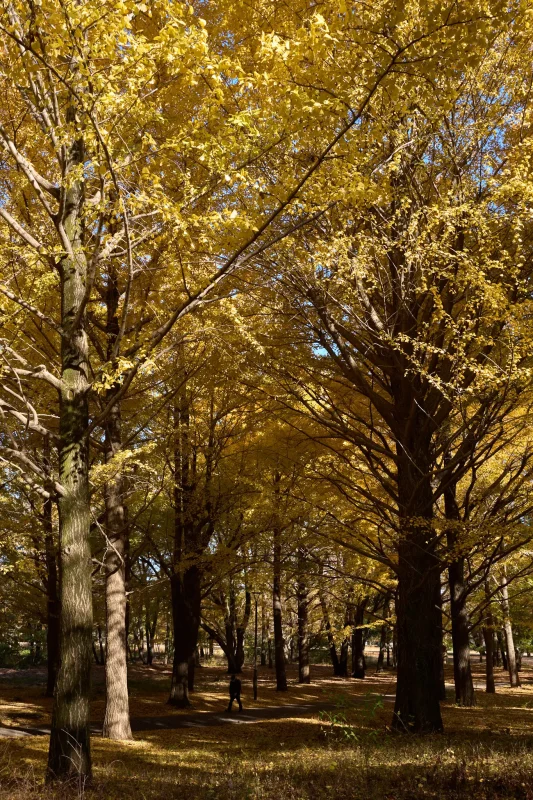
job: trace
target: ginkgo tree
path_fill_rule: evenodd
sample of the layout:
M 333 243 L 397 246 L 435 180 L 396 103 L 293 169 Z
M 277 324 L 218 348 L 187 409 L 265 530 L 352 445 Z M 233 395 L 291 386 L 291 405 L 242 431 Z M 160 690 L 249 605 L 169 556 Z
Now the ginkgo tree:
M 58 499 L 60 531 L 61 595 L 60 666 L 56 686 L 49 760 L 49 778 L 90 777 L 89 692 L 92 631 L 89 450 L 103 452 L 108 464 L 120 463 L 122 404 L 143 381 L 162 354 L 172 331 L 178 331 L 171 347 L 178 347 L 183 317 L 237 291 L 236 272 L 260 268 L 261 256 L 319 220 L 333 223 L 335 244 L 321 248 L 309 285 L 292 281 L 321 321 L 320 345 L 346 354 L 347 340 L 324 311 L 321 284 L 340 262 L 343 270 L 355 242 L 363 264 L 396 250 L 390 243 L 408 234 L 413 214 L 407 207 L 411 142 L 418 139 L 407 120 L 417 117 L 422 139 L 452 105 L 466 70 L 476 68 L 502 29 L 512 30 L 513 16 L 499 1 L 479 0 L 453 4 L 383 1 L 367 6 L 329 0 L 318 9 L 305 2 L 258 4 L 252 9 L 241 3 L 186 4 L 157 0 L 151 3 L 12 0 L 1 4 L 0 51 L 2 173 L 0 290 L 2 297 L 2 381 L 0 400 L 5 427 L 14 435 L 2 443 L 1 456 L 17 468 L 28 489 L 45 500 Z M 124 485 L 121 470 L 110 467 L 106 489 L 109 663 L 114 665 L 113 681 L 108 682 L 107 735 L 128 737 L 125 648 Z M 23 427 L 49 440 L 60 454 L 56 476 L 26 450 L 16 433 Z M 386 209 L 383 235 L 374 254 L 363 236 L 357 209 L 364 197 L 365 208 Z M 437 224 L 427 227 L 439 256 L 450 247 L 461 213 L 452 203 L 452 223 L 441 232 Z M 400 688 L 407 681 L 407 649 L 420 647 L 420 637 L 412 639 L 401 622 Z M 397 383 L 398 403 L 420 416 L 406 378 Z M 403 328 L 393 347 L 410 369 L 409 330 Z M 366 385 L 356 384 L 386 419 L 387 402 Z M 304 244 L 298 248 L 299 276 L 309 280 L 308 253 Z M 418 727 L 439 727 L 438 709 L 432 704 L 427 725 L 424 709 Z M 408 496 L 416 483 L 407 454 L 403 461 Z M 361 301 L 373 325 L 377 324 L 363 279 Z M 431 518 L 409 506 L 401 519 Z M 410 455 L 405 416 L 406 427 L 399 439 Z M 510 203 L 509 182 L 498 197 Z M 420 233 L 415 241 L 425 248 L 429 239 Z M 372 339 L 380 353 L 382 330 Z M 396 209 L 392 195 L 396 190 L 403 199 Z M 437 165 L 422 148 L 419 158 Z M 478 220 L 492 207 L 483 205 Z

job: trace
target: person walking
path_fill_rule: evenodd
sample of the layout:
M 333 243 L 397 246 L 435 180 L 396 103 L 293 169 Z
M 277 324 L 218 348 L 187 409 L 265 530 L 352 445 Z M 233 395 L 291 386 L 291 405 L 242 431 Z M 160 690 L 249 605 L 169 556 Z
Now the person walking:
M 226 712 L 231 712 L 234 700 L 237 700 L 239 707 L 239 713 L 243 710 L 241 699 L 241 681 L 233 674 L 230 681 L 229 688 L 230 701 Z

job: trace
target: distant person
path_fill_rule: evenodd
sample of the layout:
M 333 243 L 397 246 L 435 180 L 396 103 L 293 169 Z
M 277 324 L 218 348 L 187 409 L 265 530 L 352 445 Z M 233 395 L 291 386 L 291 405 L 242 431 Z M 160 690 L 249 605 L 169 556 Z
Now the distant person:
M 241 681 L 233 674 L 232 674 L 229 686 L 229 691 L 230 699 L 228 707 L 226 711 L 231 713 L 234 700 L 237 700 L 239 707 L 239 713 L 243 710 L 241 699 Z

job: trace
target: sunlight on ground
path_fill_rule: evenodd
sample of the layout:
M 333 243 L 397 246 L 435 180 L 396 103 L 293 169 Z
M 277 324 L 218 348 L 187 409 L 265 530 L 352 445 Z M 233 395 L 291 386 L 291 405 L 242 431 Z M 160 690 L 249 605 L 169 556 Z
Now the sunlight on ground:
M 308 800 L 325 797 L 352 800 L 393 800 L 413 798 L 518 798 L 533 800 L 531 777 L 533 765 L 533 670 L 528 666 L 522 674 L 524 685 L 520 690 L 498 685 L 498 694 L 493 696 L 477 691 L 478 707 L 471 709 L 458 708 L 449 700 L 443 707 L 445 735 L 411 738 L 389 732 L 394 684 L 390 674 L 369 677 L 364 681 L 332 679 L 329 667 L 315 667 L 312 686 L 297 686 L 292 668 L 288 693 L 276 693 L 269 670 L 261 670 L 260 697 L 256 705 L 252 703 L 250 673 L 243 674 L 244 699 L 246 708 L 322 702 L 335 706 L 319 717 L 318 712 L 288 718 L 257 720 L 249 724 L 139 732 L 129 744 L 93 738 L 95 785 L 87 797 L 154 800 L 161 798 L 236 800 Z M 45 790 L 42 785 L 48 743 L 46 735 L 13 740 L 0 740 L 0 799 L 62 798 L 60 790 Z M 42 698 L 42 686 L 25 686 L 23 701 L 20 687 L 0 685 L 0 714 L 5 725 L 29 727 L 49 720 L 50 701 Z M 132 717 L 155 717 L 184 713 L 165 705 L 169 685 L 160 671 L 134 667 L 132 671 Z M 198 691 L 194 693 L 194 711 L 222 711 L 226 702 L 227 676 L 220 670 L 206 668 L 198 672 Z M 99 698 L 96 678 L 97 698 L 93 710 L 95 722 L 101 722 L 103 699 Z M 474 664 L 476 681 L 482 681 L 483 665 Z M 506 680 L 503 671 L 497 671 L 497 681 Z

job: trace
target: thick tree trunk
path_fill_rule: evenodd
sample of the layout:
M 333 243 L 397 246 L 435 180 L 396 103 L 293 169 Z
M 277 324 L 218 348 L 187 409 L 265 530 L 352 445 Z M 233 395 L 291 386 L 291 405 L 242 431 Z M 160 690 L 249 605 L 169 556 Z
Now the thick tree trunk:
M 189 693 L 193 693 L 195 688 L 195 681 L 196 659 L 196 650 L 193 655 L 189 657 L 188 670 L 187 680 L 188 688 Z
M 171 591 L 173 622 L 174 654 L 172 683 L 169 704 L 183 708 L 190 706 L 188 685 L 189 659 L 193 657 L 197 643 L 200 620 L 201 596 L 201 574 L 198 567 L 193 566 L 184 571 L 183 579 L 175 573 L 171 578 Z
M 355 609 L 354 626 L 352 636 L 352 677 L 358 679 L 364 679 L 366 674 L 366 668 L 364 652 L 366 630 L 363 628 L 365 611 L 369 599 L 366 597 L 357 604 Z
M 309 598 L 307 585 L 305 581 L 304 568 L 304 554 L 300 547 L 298 555 L 298 571 L 297 596 L 298 634 L 298 661 L 299 673 L 298 682 L 302 684 L 310 684 L 309 648 L 308 621 L 308 616 Z
M 501 592 L 502 598 L 502 608 L 504 620 L 503 626 L 507 653 L 508 668 L 511 688 L 520 686 L 520 682 L 518 672 L 516 654 L 510 612 L 508 586 L 506 569 L 505 565 L 502 570 L 501 578 L 502 584 Z
M 487 601 L 487 609 L 485 617 L 485 624 L 483 627 L 483 636 L 485 644 L 486 654 L 486 693 L 495 693 L 494 666 L 494 623 L 491 608 L 490 592 L 488 583 L 485 583 L 485 594 Z
M 45 538 L 46 577 L 47 607 L 47 683 L 45 697 L 53 697 L 56 680 L 59 656 L 60 616 L 60 607 L 57 562 L 57 546 L 53 531 L 52 508 L 52 498 L 50 497 L 45 500 L 43 508 L 43 523 Z M 49 465 L 49 449 L 48 440 L 46 440 L 45 449 L 45 466 Z
M 408 424 L 409 435 L 397 448 L 398 488 L 400 537 L 398 549 L 398 593 L 397 616 L 398 658 L 397 684 L 393 726 L 398 731 L 434 732 L 443 730 L 440 708 L 439 662 L 441 655 L 440 614 L 440 567 L 435 551 L 436 546 L 433 525 L 433 496 L 431 482 L 431 459 L 429 438 L 423 414 L 412 411 Z
M 281 531 L 277 522 L 274 527 L 273 536 L 273 616 L 274 638 L 274 649 L 276 676 L 276 691 L 287 691 L 287 684 L 285 666 L 284 646 L 282 624 L 281 579 Z M 275 491 L 279 503 L 279 486 L 280 478 L 279 473 L 276 473 L 276 487 Z
M 105 492 L 106 526 L 108 539 L 105 559 L 106 579 L 105 593 L 106 601 L 106 644 L 107 648 L 106 663 L 106 707 L 102 735 L 113 740 L 128 740 L 132 739 L 129 715 L 129 696 L 128 691 L 126 613 L 127 608 L 126 591 L 126 575 L 125 564 L 128 534 L 124 509 L 124 480 L 120 468 L 106 484 Z M 109 463 L 115 454 L 119 453 L 121 446 L 121 431 L 120 408 L 116 403 L 112 408 L 106 426 L 106 459 Z M 111 307 L 108 302 L 108 314 Z
M 92 567 L 90 541 L 90 511 L 88 473 L 88 342 L 85 326 L 84 298 L 87 275 L 87 264 L 81 241 L 81 211 L 83 200 L 82 181 L 69 179 L 69 174 L 84 162 L 83 144 L 77 141 L 71 148 L 67 159 L 63 218 L 59 221 L 71 246 L 71 253 L 63 258 L 59 264 L 62 298 L 62 315 L 61 369 L 59 482 L 63 490 L 59 499 L 60 537 L 60 657 L 56 684 L 48 760 L 48 779 L 73 779 L 82 784 L 91 778 L 89 710 L 93 616 L 92 607 Z
M 447 542 L 449 551 L 453 558 L 449 565 L 448 570 L 452 632 L 455 695 L 456 703 L 462 706 L 470 707 L 476 705 L 470 659 L 469 618 L 466 602 L 467 598 L 467 588 L 464 575 L 465 567 L 465 561 L 464 556 L 456 552 L 459 545 L 459 533 L 458 528 L 460 516 L 456 498 L 456 489 L 455 484 L 450 484 L 444 491 L 445 508 L 446 518 L 450 525 L 447 534 Z
M 438 601 L 438 633 L 440 645 L 440 657 L 438 663 L 438 673 L 437 677 L 439 684 L 439 698 L 442 702 L 446 700 L 445 672 L 445 668 L 447 661 L 447 652 L 444 640 L 443 615 L 442 606 L 442 596 L 439 590 Z

